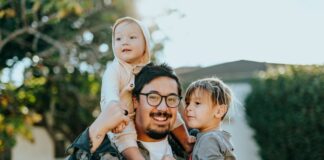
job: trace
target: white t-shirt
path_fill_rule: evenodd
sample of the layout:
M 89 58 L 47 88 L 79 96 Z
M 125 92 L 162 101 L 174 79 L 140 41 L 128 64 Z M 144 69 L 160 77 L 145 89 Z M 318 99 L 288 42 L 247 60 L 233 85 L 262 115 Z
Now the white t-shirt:
M 173 155 L 171 147 L 166 137 L 164 140 L 157 142 L 146 142 L 140 141 L 149 152 L 151 160 L 161 160 L 164 155 Z

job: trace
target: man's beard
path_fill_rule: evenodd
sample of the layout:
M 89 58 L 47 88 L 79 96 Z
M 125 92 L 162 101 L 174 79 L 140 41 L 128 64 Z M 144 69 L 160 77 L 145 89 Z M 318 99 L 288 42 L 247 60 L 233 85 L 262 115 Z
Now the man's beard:
M 157 126 L 160 127 L 164 127 L 162 128 L 166 127 L 165 129 L 160 131 L 157 129 L 153 129 L 150 127 L 149 126 L 146 132 L 148 136 L 154 139 L 162 139 L 166 137 L 170 132 L 171 127 L 169 125 L 167 126 Z M 158 116 L 161 117 L 172 118 L 173 115 L 169 113 L 165 112 L 155 112 L 157 113 L 152 112 L 151 114 L 150 112 L 150 117 Z
M 169 133 L 171 131 L 167 130 L 163 131 L 158 132 L 160 131 L 156 131 L 154 130 L 150 129 L 146 132 L 148 136 L 154 139 L 158 139 L 157 140 L 165 138 Z

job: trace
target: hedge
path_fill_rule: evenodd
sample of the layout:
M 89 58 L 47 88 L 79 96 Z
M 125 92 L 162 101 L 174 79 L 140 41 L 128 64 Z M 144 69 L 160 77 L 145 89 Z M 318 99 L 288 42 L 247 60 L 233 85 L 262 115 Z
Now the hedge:
M 252 91 L 246 100 L 246 111 L 249 124 L 255 131 L 255 138 L 260 148 L 260 155 L 263 160 L 310 160 L 308 159 L 317 160 L 324 159 L 324 66 L 289 66 L 291 67 L 279 68 L 270 70 L 262 74 L 252 82 Z

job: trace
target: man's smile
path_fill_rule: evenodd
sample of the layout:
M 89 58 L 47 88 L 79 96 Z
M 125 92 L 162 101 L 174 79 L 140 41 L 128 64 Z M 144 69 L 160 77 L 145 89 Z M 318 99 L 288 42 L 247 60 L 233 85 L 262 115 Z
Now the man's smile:
M 162 123 L 167 121 L 168 119 L 172 117 L 172 114 L 170 114 L 166 112 L 151 112 L 150 115 L 151 118 L 158 122 L 162 122 Z

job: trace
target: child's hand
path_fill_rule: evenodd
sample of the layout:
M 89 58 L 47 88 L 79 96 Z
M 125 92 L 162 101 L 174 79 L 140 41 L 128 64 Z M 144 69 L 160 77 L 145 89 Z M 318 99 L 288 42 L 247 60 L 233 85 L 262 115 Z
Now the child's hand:
M 127 124 L 123 122 L 121 123 L 117 126 L 117 127 L 112 130 L 113 131 L 111 132 L 116 134 L 117 133 L 121 133 L 124 128 L 125 128 Z
M 177 160 L 171 155 L 164 155 L 162 158 L 162 160 Z
M 190 144 L 192 144 L 196 142 L 196 137 L 190 135 L 188 138 L 187 142 Z

